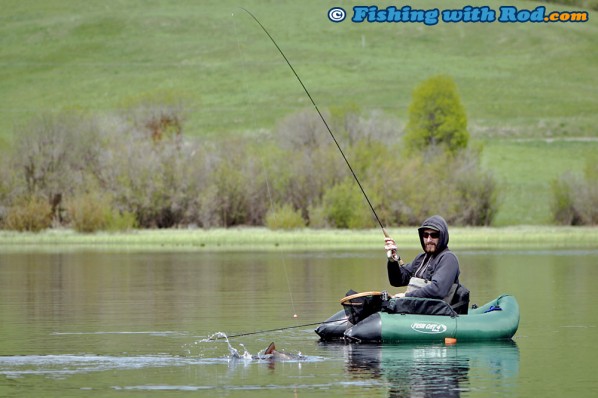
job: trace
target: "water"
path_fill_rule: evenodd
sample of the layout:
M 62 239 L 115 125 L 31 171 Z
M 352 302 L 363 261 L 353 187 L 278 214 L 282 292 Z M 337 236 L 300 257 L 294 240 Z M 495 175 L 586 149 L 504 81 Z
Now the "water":
M 320 343 L 309 324 L 320 322 L 341 308 L 338 301 L 349 290 L 396 290 L 387 284 L 383 252 L 280 253 L 116 252 L 74 250 L 65 252 L 16 251 L 0 253 L 0 397 L 80 397 L 157 396 L 162 397 L 194 395 L 231 397 L 334 396 L 383 397 L 424 396 L 595 396 L 598 392 L 598 380 L 594 373 L 598 319 L 593 287 L 598 276 L 598 250 L 492 252 L 459 251 L 463 282 L 472 292 L 472 302 L 482 304 L 504 293 L 514 294 L 521 307 L 521 323 L 513 343 L 438 344 L 382 346 Z M 280 361 L 262 355 L 269 342 L 275 342 L 278 350 L 288 354 Z

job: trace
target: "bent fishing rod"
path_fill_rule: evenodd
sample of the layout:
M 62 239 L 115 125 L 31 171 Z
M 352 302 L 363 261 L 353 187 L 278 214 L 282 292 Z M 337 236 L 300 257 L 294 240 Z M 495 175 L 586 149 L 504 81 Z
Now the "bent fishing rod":
M 269 32 L 253 13 L 246 9 L 241 7 L 246 13 L 252 17 L 254 21 L 258 24 L 271 41 L 286 62 L 308 97 L 330 135 L 342 156 L 352 175 L 368 204 L 385 237 L 390 237 L 385 229 L 385 228 L 375 210 L 361 183 L 358 178 L 331 129 L 305 85 L 292 65 L 280 47 Z

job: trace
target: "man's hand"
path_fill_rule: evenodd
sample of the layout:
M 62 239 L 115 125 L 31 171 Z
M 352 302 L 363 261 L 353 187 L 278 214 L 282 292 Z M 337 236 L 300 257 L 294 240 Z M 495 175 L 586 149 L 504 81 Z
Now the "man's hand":
M 396 294 L 392 297 L 395 298 L 403 298 L 405 297 L 405 293 L 399 293 L 397 294 Z
M 392 238 L 388 237 L 386 238 L 385 239 L 385 245 L 384 247 L 387 253 L 387 258 L 388 256 L 389 261 L 397 262 L 401 259 L 397 252 L 398 248 L 395 242 Z

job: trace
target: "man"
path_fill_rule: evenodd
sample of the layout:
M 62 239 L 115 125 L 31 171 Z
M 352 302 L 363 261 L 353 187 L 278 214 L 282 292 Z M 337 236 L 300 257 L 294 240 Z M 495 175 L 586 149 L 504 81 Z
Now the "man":
M 459 262 L 457 258 L 448 248 L 449 236 L 446 221 L 440 216 L 436 215 L 426 219 L 418 230 L 420 241 L 424 252 L 420 254 L 409 264 L 403 264 L 397 252 L 397 246 L 393 239 L 388 236 L 385 240 L 385 247 L 388 259 L 387 266 L 389 281 L 392 286 L 408 286 L 407 293 L 399 293 L 394 297 L 415 297 L 441 299 L 451 304 L 454 295 L 459 283 Z

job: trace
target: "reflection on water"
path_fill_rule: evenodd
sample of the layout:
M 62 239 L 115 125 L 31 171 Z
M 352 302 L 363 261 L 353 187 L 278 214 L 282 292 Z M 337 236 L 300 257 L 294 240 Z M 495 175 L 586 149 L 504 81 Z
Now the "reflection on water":
M 332 253 L 285 253 L 284 266 L 278 253 L 133 253 L 84 252 L 76 250 L 68 253 L 13 253 L 0 251 L 0 397 L 22 396 L 65 397 L 82 397 L 94 390 L 95 396 L 116 397 L 127 391 L 162 397 L 207 390 L 209 396 L 274 398 L 289 393 L 311 397 L 450 396 L 460 395 L 533 396 L 559 395 L 580 396 L 598 390 L 598 384 L 593 369 L 597 352 L 594 343 L 598 322 L 594 282 L 598 277 L 598 251 L 520 252 L 458 252 L 464 284 L 472 291 L 472 302 L 483 303 L 505 292 L 515 295 L 521 307 L 521 323 L 515 338 L 516 344 L 397 345 L 393 346 L 321 344 L 309 323 L 317 324 L 342 308 L 338 302 L 347 290 L 393 290 L 388 285 L 385 266 L 378 251 L 339 255 Z M 305 355 L 305 360 L 271 362 L 258 357 L 272 340 L 283 351 Z M 238 337 L 204 343 L 200 342 L 219 331 Z
M 441 345 L 385 345 L 343 345 L 347 372 L 357 378 L 368 378 L 384 380 L 388 387 L 389 397 L 459 397 L 461 393 L 470 391 L 470 377 L 476 377 L 478 392 L 485 383 L 480 383 L 482 378 L 486 381 L 490 391 L 497 393 L 496 387 L 500 386 L 500 395 L 504 396 L 514 393 L 519 372 L 519 349 L 514 341 L 490 343 L 470 343 L 447 346 Z

